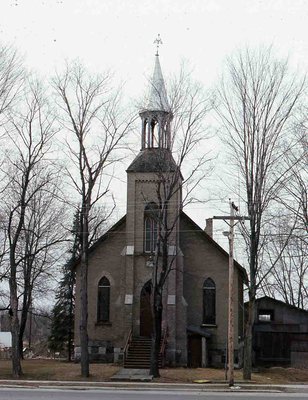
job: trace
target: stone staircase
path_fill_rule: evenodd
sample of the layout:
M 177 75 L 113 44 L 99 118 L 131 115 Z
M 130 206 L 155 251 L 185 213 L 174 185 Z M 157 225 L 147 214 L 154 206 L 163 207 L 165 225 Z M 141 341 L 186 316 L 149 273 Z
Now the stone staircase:
M 147 369 L 150 367 L 151 345 L 151 338 L 145 337 L 133 337 L 128 348 L 127 354 L 124 361 L 124 368 L 134 368 Z
M 132 337 L 126 355 L 124 359 L 124 368 L 139 369 L 150 369 L 151 347 L 151 338 L 145 337 Z M 161 358 L 159 361 L 159 367 L 161 367 Z

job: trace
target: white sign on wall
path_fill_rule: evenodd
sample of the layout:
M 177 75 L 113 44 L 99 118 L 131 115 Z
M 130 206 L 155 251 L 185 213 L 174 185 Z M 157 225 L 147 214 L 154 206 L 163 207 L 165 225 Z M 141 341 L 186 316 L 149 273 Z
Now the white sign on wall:
M 0 332 L 0 348 L 10 348 L 12 347 L 12 343 L 11 332 Z

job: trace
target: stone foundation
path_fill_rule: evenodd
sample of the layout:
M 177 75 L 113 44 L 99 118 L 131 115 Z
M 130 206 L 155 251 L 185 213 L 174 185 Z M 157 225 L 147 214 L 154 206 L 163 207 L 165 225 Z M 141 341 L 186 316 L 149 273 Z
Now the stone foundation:
M 113 363 L 122 363 L 123 359 L 123 348 L 114 347 L 111 342 L 101 341 L 89 341 L 89 347 L 88 345 L 89 354 L 89 358 L 90 362 Z M 81 356 L 81 350 L 79 345 L 74 348 L 75 361 L 79 363 Z

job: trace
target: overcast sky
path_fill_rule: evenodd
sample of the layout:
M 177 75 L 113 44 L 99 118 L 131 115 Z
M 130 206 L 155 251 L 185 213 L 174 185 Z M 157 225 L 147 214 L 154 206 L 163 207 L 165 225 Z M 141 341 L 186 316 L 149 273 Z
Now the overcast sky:
M 28 66 L 46 76 L 52 74 L 55 68 L 63 65 L 63 60 L 79 57 L 92 69 L 103 71 L 107 68 L 112 68 L 120 79 L 125 80 L 127 94 L 133 98 L 141 95 L 147 82 L 146 78 L 152 69 L 155 50 L 154 40 L 159 32 L 163 42 L 160 52 L 162 68 L 165 76 L 175 71 L 183 58 L 188 59 L 194 68 L 195 77 L 203 82 L 206 87 L 211 87 L 215 82 L 222 69 L 224 58 L 236 49 L 244 46 L 267 45 L 272 44 L 280 56 L 289 56 L 292 64 L 308 71 L 308 0 L 303 0 L 0 0 L 0 42 L 14 44 L 24 55 Z M 216 210 L 225 208 L 216 201 L 206 206 L 195 206 L 190 210 L 193 217 L 199 221 L 211 215 Z M 121 202 L 123 211 L 125 202 Z
M 293 61 L 307 67 L 308 63 L 308 1 L 303 0 L 68 0 L 0 0 L 0 29 L 1 41 L 13 43 L 25 54 L 28 65 L 45 73 L 49 73 L 62 63 L 64 58 L 82 57 L 90 66 L 103 70 L 109 66 L 127 81 L 132 90 L 139 89 L 142 79 L 152 68 L 152 60 L 154 52 L 153 41 L 159 32 L 164 43 L 161 49 L 161 62 L 165 73 L 172 72 L 183 57 L 189 59 L 196 70 L 196 76 L 207 84 L 211 84 L 220 70 L 225 56 L 243 45 L 272 44 L 284 55 L 290 54 Z

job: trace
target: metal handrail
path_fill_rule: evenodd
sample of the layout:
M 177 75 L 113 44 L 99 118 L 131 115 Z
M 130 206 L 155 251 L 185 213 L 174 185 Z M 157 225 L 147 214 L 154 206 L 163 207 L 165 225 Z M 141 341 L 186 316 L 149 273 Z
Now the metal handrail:
M 127 337 L 123 353 L 124 355 L 124 363 L 126 359 L 129 346 L 132 340 L 132 328 L 131 328 Z

